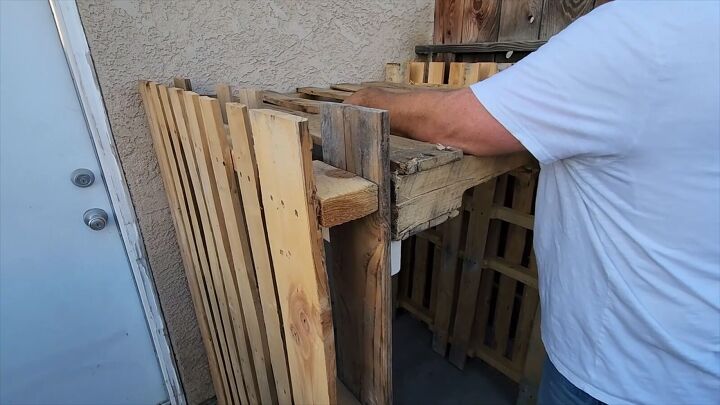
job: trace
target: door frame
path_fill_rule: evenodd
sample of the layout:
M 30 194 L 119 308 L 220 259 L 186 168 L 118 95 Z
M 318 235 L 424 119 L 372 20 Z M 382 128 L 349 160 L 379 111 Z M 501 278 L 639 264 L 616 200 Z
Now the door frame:
M 170 401 L 174 405 L 186 405 L 186 400 L 174 359 L 159 301 L 151 274 L 150 268 L 138 222 L 122 170 L 101 92 L 88 44 L 75 0 L 48 0 L 50 5 L 69 68 L 105 181 L 109 197 L 145 315 L 155 351 L 161 370 Z

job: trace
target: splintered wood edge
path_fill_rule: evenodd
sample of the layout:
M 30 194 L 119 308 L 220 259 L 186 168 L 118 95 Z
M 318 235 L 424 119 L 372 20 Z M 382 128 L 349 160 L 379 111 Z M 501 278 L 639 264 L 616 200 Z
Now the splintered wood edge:
M 313 161 L 313 167 L 315 183 L 317 190 L 316 197 L 320 205 L 319 221 L 321 226 L 328 228 L 366 216 L 378 210 L 378 188 L 376 184 L 354 174 L 327 164 L 321 161 Z

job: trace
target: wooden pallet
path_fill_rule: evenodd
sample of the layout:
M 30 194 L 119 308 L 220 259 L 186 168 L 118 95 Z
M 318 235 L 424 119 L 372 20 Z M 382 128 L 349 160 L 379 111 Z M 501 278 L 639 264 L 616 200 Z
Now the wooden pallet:
M 398 305 L 428 325 L 433 332 L 433 348 L 442 356 L 448 355 L 451 362 L 460 368 L 464 367 L 466 356 L 478 357 L 516 381 L 520 381 L 526 372 L 529 345 L 539 345 L 539 336 L 532 337 L 533 329 L 539 327 L 538 318 L 537 270 L 532 252 L 533 204 L 537 178 L 537 168 L 516 170 L 474 188 L 464 195 L 463 214 L 444 224 L 403 241 L 404 256 L 410 257 L 401 264 Z

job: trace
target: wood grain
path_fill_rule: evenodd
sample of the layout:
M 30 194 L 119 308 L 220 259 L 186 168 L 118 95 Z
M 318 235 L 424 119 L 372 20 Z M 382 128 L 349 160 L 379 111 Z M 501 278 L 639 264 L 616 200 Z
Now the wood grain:
M 498 41 L 522 40 L 536 40 L 538 37 L 541 23 L 543 0 L 503 0 L 502 5 L 499 22 Z
M 542 21 L 539 38 L 546 39 L 559 32 L 578 18 L 592 10 L 594 5 L 594 0 L 545 0 L 543 8 Z
M 319 221 L 321 226 L 328 228 L 361 218 L 378 210 L 378 189 L 377 185 L 355 174 L 329 165 L 321 161 L 313 161 L 313 173 L 317 190 L 316 196 L 319 206 Z
M 323 160 L 329 164 L 356 174 L 378 185 L 378 211 L 368 216 L 330 229 L 330 248 L 328 254 L 329 268 L 332 275 L 334 312 L 338 350 L 338 375 L 354 395 L 364 404 L 392 404 L 391 357 L 392 330 L 391 324 L 390 233 L 389 119 L 386 111 L 346 105 L 326 104 L 322 111 L 322 136 Z
M 463 0 L 463 18 L 461 43 L 470 43 L 496 41 L 498 38 L 498 31 L 500 11 L 500 0 Z
M 323 260 L 323 243 L 320 228 L 317 222 L 311 159 L 312 144 L 305 119 L 292 115 L 262 109 L 250 111 L 255 152 L 268 237 L 277 285 L 277 292 L 282 314 L 287 347 L 288 361 L 295 403 L 304 404 L 315 403 L 324 404 L 337 402 L 335 349 L 327 274 Z

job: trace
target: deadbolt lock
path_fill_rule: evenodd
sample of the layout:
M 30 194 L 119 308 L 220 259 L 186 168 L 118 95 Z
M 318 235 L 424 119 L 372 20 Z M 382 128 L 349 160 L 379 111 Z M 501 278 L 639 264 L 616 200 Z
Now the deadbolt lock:
M 88 227 L 96 231 L 104 229 L 107 224 L 108 220 L 108 216 L 106 212 L 99 208 L 93 208 L 86 211 L 83 216 L 83 220 Z
M 79 187 L 83 188 L 88 187 L 94 183 L 95 179 L 94 173 L 90 169 L 81 168 L 73 171 L 71 175 L 71 180 L 73 184 Z

